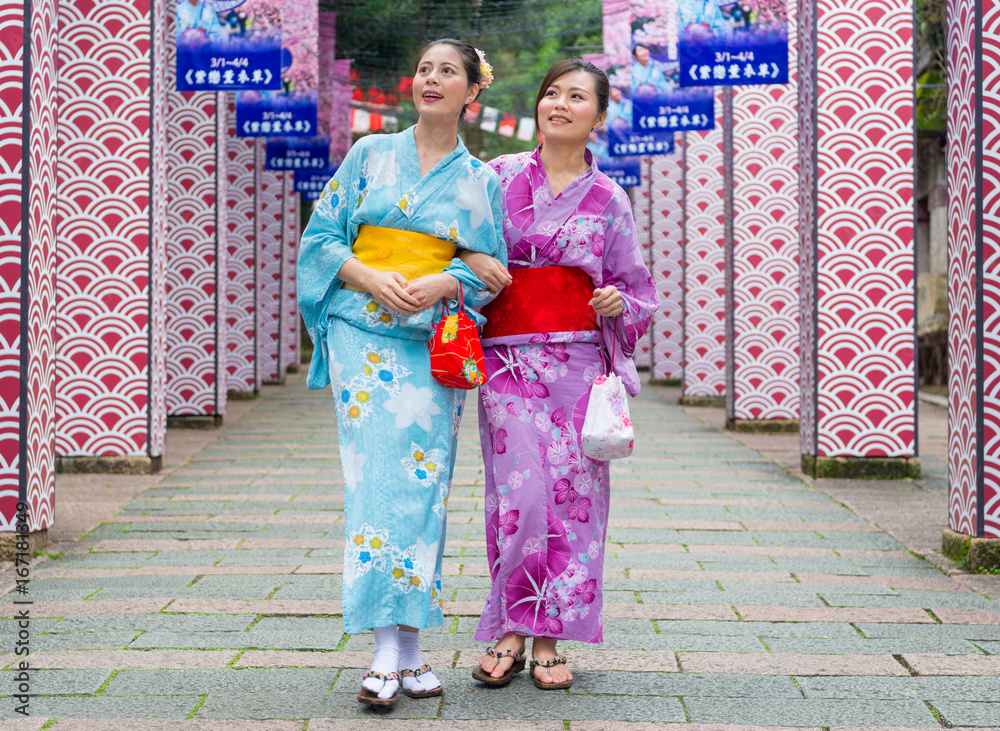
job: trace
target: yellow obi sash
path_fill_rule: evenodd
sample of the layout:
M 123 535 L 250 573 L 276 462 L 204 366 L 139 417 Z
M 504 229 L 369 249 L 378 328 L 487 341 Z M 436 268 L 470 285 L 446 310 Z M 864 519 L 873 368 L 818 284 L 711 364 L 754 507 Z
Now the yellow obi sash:
M 376 270 L 400 272 L 409 282 L 426 274 L 441 273 L 451 262 L 457 249 L 455 244 L 426 234 L 367 225 L 361 225 L 353 247 L 353 254 L 362 263 Z M 345 283 L 343 288 L 356 291 L 366 291 L 359 286 Z

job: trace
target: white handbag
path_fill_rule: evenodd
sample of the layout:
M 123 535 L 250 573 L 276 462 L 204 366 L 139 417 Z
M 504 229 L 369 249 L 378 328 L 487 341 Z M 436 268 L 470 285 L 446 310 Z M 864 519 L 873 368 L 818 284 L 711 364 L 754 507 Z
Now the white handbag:
M 605 374 L 598 375 L 593 382 L 581 434 L 581 444 L 583 453 L 590 458 L 603 461 L 631 456 L 634 444 L 634 432 L 629 413 L 627 394 L 621 379 L 614 371 L 614 350 L 617 343 L 617 322 L 616 320 L 615 341 L 612 347 L 611 362 Z M 602 365 L 604 365 L 604 352 L 602 347 Z

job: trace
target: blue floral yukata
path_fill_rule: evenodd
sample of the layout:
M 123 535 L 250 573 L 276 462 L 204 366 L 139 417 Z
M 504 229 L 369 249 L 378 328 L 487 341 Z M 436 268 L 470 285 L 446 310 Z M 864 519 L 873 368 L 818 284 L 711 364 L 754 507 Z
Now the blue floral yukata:
M 343 614 L 349 634 L 396 623 L 421 628 L 443 624 L 441 573 L 447 503 L 455 457 L 457 434 L 467 392 L 444 387 L 431 377 L 427 341 L 441 314 L 441 303 L 409 317 L 379 305 L 369 294 L 344 288 L 336 273 L 350 257 L 361 225 L 417 232 L 453 242 L 457 247 L 486 253 L 506 263 L 501 195 L 497 174 L 469 153 L 462 142 L 422 178 L 413 127 L 395 135 L 369 135 L 355 144 L 325 189 L 302 237 L 298 266 L 299 305 L 315 346 L 307 383 L 312 389 L 332 388 L 336 406 L 340 454 L 344 474 L 346 538 L 343 585 Z M 481 306 L 492 296 L 457 256 L 444 271 L 461 281 L 468 306 Z

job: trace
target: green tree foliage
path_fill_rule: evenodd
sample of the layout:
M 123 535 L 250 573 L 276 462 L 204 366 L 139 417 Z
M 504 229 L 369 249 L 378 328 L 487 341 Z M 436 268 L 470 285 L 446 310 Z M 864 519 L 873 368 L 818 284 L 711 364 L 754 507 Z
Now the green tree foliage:
M 945 131 L 947 115 L 946 63 L 947 59 L 946 12 L 946 0 L 915 0 L 916 16 L 915 40 L 917 51 L 917 66 L 916 70 L 918 81 L 916 118 L 918 131 Z
M 494 68 L 495 82 L 480 96 L 480 103 L 520 117 L 531 117 L 539 85 L 548 67 L 559 59 L 602 50 L 601 0 L 352 0 L 332 2 L 321 0 L 320 10 L 337 12 L 337 57 L 352 58 L 362 87 L 395 91 L 400 78 L 411 75 L 415 54 L 427 41 L 448 36 L 464 39 L 483 51 Z M 478 125 L 463 125 L 460 131 L 471 152 L 485 159 L 506 153 L 531 149 L 535 144 L 481 131 Z M 411 99 L 403 98 L 400 123 L 405 126 L 416 120 Z

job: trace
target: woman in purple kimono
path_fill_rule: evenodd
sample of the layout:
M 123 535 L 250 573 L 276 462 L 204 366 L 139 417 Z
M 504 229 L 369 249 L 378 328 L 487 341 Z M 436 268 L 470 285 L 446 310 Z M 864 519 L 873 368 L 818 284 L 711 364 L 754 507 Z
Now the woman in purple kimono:
M 480 389 L 479 422 L 486 477 L 485 517 L 492 588 L 476 632 L 477 641 L 496 641 L 472 675 L 490 685 L 504 685 L 524 667 L 525 637 L 532 637 L 531 680 L 541 689 L 569 688 L 573 677 L 555 646 L 560 639 L 597 643 L 602 642 L 603 564 L 610 499 L 609 462 L 594 461 L 581 452 L 580 432 L 593 379 L 603 371 L 602 356 L 615 351 L 614 367 L 633 397 L 640 389 L 631 354 L 648 327 L 659 301 L 635 234 L 630 201 L 622 189 L 598 170 L 586 146 L 591 131 L 605 122 L 609 91 L 607 76 L 594 66 L 577 59 L 555 63 L 544 79 L 536 101 L 535 121 L 545 140 L 534 152 L 501 156 L 489 164 L 499 173 L 507 214 L 504 224 L 510 271 L 488 256 L 468 252 L 462 258 L 491 289 L 505 288 L 484 311 L 488 320 L 483 336 L 488 382 Z

